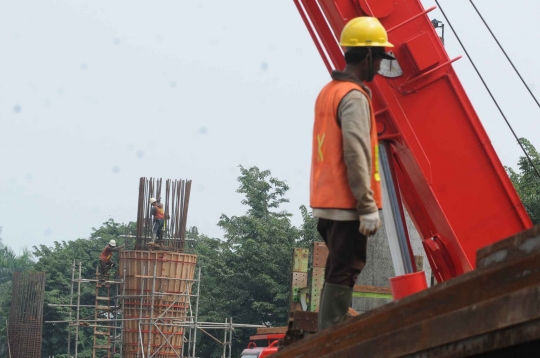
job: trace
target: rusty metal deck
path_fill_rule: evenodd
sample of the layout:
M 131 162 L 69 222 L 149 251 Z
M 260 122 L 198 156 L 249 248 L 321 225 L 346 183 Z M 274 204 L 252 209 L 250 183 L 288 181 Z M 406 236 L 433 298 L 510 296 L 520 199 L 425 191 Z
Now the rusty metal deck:
M 333 328 L 316 334 L 281 350 L 273 358 L 291 357 L 300 358 L 329 357 L 467 357 L 471 356 L 494 357 L 540 357 L 540 226 L 478 251 L 478 267 L 475 271 L 465 274 L 424 291 L 356 317 Z

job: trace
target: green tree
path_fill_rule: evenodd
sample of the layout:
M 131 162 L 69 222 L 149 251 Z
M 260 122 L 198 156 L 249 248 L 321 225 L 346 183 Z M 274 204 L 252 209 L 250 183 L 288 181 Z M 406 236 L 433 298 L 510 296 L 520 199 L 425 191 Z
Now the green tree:
M 540 223 L 540 179 L 526 156 L 521 156 L 518 162 L 518 172 L 515 172 L 512 168 L 506 167 L 507 172 L 517 191 L 533 223 L 538 224 Z M 529 156 L 532 160 L 536 168 L 540 168 L 540 154 L 532 144 L 526 138 L 520 138 L 520 141 Z
M 239 187 L 237 191 L 245 196 L 241 202 L 247 207 L 246 214 L 239 216 L 222 215 L 218 224 L 224 231 L 224 242 L 215 239 L 203 238 L 195 248 L 203 271 L 203 281 L 200 311 L 202 316 L 214 321 L 223 322 L 225 318 L 232 317 L 234 322 L 278 326 L 286 325 L 288 314 L 289 288 L 291 275 L 292 251 L 295 246 L 306 246 L 318 239 L 315 220 L 304 206 L 300 208 L 304 223 L 299 229 L 292 225 L 290 220 L 291 214 L 281 209 L 281 204 L 288 202 L 286 195 L 289 188 L 285 182 L 271 176 L 270 170 L 261 171 L 256 166 L 248 169 L 240 166 Z M 232 355 L 237 356 L 246 345 L 253 330 L 235 330 L 233 345 L 235 351 Z M 201 344 L 198 355 L 218 358 L 220 349 L 205 351 L 205 338 L 201 338 Z M 205 276 L 212 276 L 206 282 Z
M 13 272 L 21 272 L 26 271 L 32 269 L 34 262 L 32 259 L 32 254 L 27 248 L 23 248 L 22 253 L 18 255 L 9 247 L 2 244 L 0 244 L 0 284 L 6 283 L 11 281 L 13 276 Z
M 317 218 L 313 217 L 311 212 L 303 205 L 300 208 L 302 219 L 302 224 L 300 228 L 300 233 L 298 241 L 297 239 L 296 247 L 310 248 L 312 243 L 318 241 L 322 241 L 321 237 L 317 230 Z

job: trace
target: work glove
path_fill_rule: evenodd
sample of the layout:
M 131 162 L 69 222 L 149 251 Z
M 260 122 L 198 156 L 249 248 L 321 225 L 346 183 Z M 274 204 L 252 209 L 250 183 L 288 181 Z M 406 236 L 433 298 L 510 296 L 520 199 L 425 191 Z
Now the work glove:
M 378 230 L 380 226 L 380 219 L 378 211 L 364 215 L 359 216 L 360 223 L 359 232 L 363 235 L 367 237 L 375 235 Z

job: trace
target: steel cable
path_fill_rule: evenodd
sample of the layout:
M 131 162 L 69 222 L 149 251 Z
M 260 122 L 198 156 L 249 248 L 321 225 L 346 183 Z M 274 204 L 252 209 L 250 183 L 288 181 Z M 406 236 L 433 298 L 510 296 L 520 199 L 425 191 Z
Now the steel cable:
M 439 3 L 439 0 L 435 0 L 436 3 L 443 16 L 447 22 L 459 43 L 483 84 L 496 106 L 512 133 L 535 172 L 540 179 L 540 173 L 538 169 L 534 163 L 525 149 L 503 111 L 491 91 L 477 67 L 466 49 L 460 38 L 454 29 L 451 23 Z
M 529 93 L 536 103 L 539 108 L 540 108 L 540 104 L 539 102 L 532 92 L 532 91 L 529 87 L 509 56 L 500 43 L 488 24 L 487 23 L 475 5 L 472 0 L 469 0 L 469 1 L 486 27 L 492 36 L 503 53 L 522 82 L 524 86 L 525 86 Z

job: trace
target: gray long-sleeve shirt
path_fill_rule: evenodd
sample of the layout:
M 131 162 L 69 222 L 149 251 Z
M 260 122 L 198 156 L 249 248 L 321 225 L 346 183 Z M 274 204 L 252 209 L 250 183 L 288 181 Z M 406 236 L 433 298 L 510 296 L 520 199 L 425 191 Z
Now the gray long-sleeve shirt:
M 357 201 L 357 210 L 329 209 L 314 208 L 312 214 L 316 217 L 340 221 L 358 220 L 359 216 L 378 211 L 371 188 L 371 176 L 372 160 L 370 131 L 371 127 L 371 117 L 368 99 L 364 94 L 354 89 L 342 99 L 338 107 L 338 120 L 341 126 L 343 139 L 344 160 L 346 165 L 349 184 L 352 192 Z M 349 73 L 334 71 L 332 75 L 333 80 L 354 82 L 362 87 L 369 96 L 372 92 L 360 81 Z

